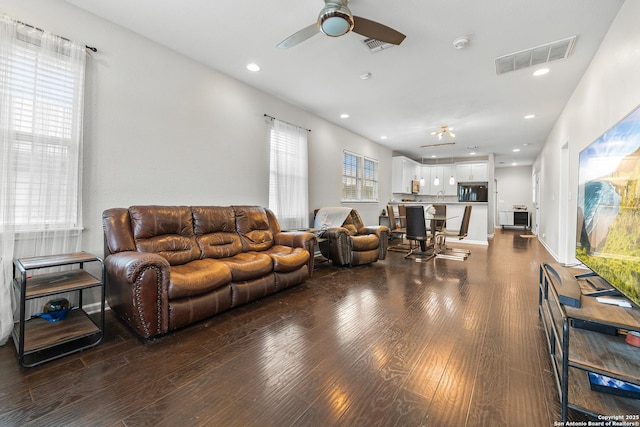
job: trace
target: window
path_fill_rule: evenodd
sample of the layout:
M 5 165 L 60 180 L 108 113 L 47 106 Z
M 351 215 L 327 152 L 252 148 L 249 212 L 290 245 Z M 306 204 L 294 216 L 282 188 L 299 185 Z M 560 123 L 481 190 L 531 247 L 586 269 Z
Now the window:
M 270 134 L 270 172 L 269 195 L 269 207 L 276 216 L 282 229 L 296 229 L 308 227 L 309 216 L 308 201 L 308 171 L 307 148 L 307 130 L 273 118 Z
M 55 36 L 0 15 L 0 345 L 4 342 L 13 328 L 12 286 L 13 276 L 12 262 L 14 258 L 76 252 L 81 248 L 81 219 L 80 162 L 82 150 L 82 128 L 84 81 L 84 70 L 86 57 L 85 46 Z M 33 299 L 26 307 L 27 313 L 35 313 L 32 307 L 41 307 L 48 297 Z
M 16 231 L 26 230 L 71 228 L 80 226 L 79 214 L 81 135 L 82 126 L 85 48 L 47 33 L 0 18 L 0 30 L 6 35 L 14 27 L 14 38 L 4 38 L 0 47 L 0 98 L 1 102 L 0 127 L 0 147 L 2 214 L 0 218 L 0 228 L 11 226 Z
M 343 155 L 342 178 L 342 201 L 356 201 L 377 202 L 378 196 L 378 161 L 356 154 L 344 150 Z

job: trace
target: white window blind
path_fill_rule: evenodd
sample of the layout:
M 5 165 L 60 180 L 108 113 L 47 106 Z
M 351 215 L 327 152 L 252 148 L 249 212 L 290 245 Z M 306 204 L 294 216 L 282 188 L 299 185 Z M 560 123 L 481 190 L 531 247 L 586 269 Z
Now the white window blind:
M 16 37 L 11 40 L 3 39 L 0 51 L 0 98 L 2 102 L 0 124 L 2 135 L 0 150 L 0 162 L 4 172 L 2 176 L 2 200 L 5 205 L 0 220 L 0 226 L 10 226 L 16 230 L 23 230 L 79 227 L 80 164 L 85 52 L 83 47 L 29 27 L 19 26 L 15 31 Z M 7 29 L 7 22 L 3 22 L 3 34 Z
M 309 216 L 308 201 L 308 181 L 307 130 L 273 118 L 270 136 L 270 171 L 269 194 L 269 207 L 276 216 L 282 229 L 296 229 L 308 227 Z
M 375 202 L 378 198 L 378 161 L 345 150 L 343 153 L 342 178 L 342 201 L 358 201 Z

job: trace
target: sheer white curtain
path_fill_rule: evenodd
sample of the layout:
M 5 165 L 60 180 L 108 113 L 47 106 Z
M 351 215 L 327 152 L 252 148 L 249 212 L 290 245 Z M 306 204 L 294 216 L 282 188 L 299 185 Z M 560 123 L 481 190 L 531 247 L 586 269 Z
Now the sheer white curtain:
M 15 21 L 0 14 L 0 345 L 5 343 L 13 326 L 16 295 L 12 286 L 14 258 L 80 251 L 81 209 L 80 187 L 82 144 L 82 126 L 85 64 L 86 54 L 85 47 Z
M 273 119 L 270 135 L 270 170 L 269 207 L 275 214 L 282 229 L 295 229 L 308 227 L 309 216 L 308 203 L 308 171 L 307 148 L 307 130 L 303 128 L 287 123 L 277 119 Z

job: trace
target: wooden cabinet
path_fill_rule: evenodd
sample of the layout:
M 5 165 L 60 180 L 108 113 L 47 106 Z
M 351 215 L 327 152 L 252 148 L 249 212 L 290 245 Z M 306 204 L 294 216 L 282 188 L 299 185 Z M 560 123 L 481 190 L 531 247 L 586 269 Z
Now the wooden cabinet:
M 79 252 L 70 254 L 14 259 L 14 286 L 20 302 L 20 317 L 12 332 L 20 364 L 28 368 L 99 344 L 103 337 L 105 300 L 104 285 L 105 270 L 102 260 L 86 252 Z M 78 306 L 69 311 L 65 318 L 54 323 L 39 317 L 25 319 L 25 310 L 26 302 L 37 298 L 50 297 L 69 292 L 78 292 Z M 97 322 L 84 311 L 83 304 L 83 291 L 91 288 L 99 288 L 101 292 L 99 319 Z M 84 263 L 100 263 L 100 277 L 95 277 L 84 270 Z M 60 266 L 71 266 L 72 269 L 58 272 L 39 274 L 37 270 Z
M 408 158 L 402 156 L 392 157 L 392 193 L 405 194 L 412 194 L 411 181 L 420 179 L 419 176 L 421 172 L 420 168 L 420 164 Z
M 567 413 L 569 408 L 585 413 L 593 417 L 600 415 L 638 416 L 639 400 L 591 390 L 587 372 L 592 372 L 640 386 L 640 350 L 626 343 L 623 334 L 627 331 L 640 331 L 640 309 L 635 306 L 627 308 L 598 303 L 594 297 L 581 296 L 579 308 L 560 303 L 561 298 L 567 288 L 584 287 L 588 286 L 573 276 L 576 272 L 557 265 L 540 265 L 539 278 L 539 317 L 542 323 L 547 341 L 554 375 L 560 395 L 561 405 L 561 419 L 563 423 L 567 421 Z M 623 418 L 623 421 L 638 423 L 640 419 Z M 612 336 L 602 331 L 613 332 Z
M 456 177 L 458 182 L 488 182 L 488 166 L 486 162 L 480 163 L 456 163 Z

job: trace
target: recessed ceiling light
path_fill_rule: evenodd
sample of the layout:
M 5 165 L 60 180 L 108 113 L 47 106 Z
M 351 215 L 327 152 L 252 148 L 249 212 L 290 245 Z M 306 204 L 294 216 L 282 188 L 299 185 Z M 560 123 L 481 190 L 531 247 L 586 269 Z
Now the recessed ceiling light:
M 517 166 L 517 163 L 513 162 L 515 163 L 512 163 L 512 166 Z
M 531 119 L 535 118 L 535 115 L 534 114 L 530 114 L 523 117 L 526 119 Z
M 518 148 L 516 148 L 511 151 L 515 152 L 519 152 L 521 150 Z
M 249 71 L 256 72 L 261 70 L 260 66 L 254 63 L 251 63 L 246 66 L 246 67 Z
M 432 158 L 436 158 L 437 156 L 435 154 L 430 157 Z
M 344 119 L 349 118 L 349 115 L 345 113 L 341 114 L 340 117 Z
M 383 135 L 380 137 L 382 140 L 386 140 L 387 138 L 387 136 Z
M 472 152 L 468 154 L 472 156 L 477 154 L 475 153 L 477 152 Z
M 535 76 L 541 76 L 546 74 L 550 72 L 549 68 L 542 68 L 537 70 L 532 74 Z

